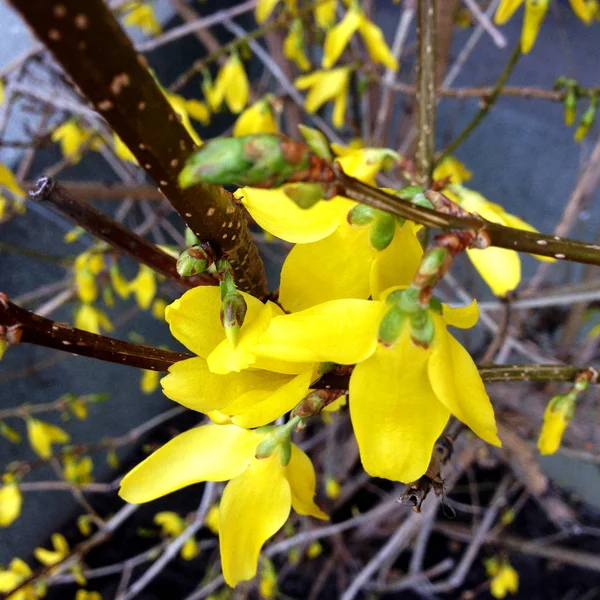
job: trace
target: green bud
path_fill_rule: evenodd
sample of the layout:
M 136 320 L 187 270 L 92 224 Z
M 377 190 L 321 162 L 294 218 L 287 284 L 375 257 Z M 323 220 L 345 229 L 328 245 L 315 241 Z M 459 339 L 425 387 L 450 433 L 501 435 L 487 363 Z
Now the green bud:
M 577 101 L 577 96 L 574 88 L 570 87 L 567 91 L 563 102 L 564 110 L 564 120 L 566 125 L 570 127 L 574 124 L 575 119 L 576 115 Z
M 418 194 L 423 194 L 424 190 L 421 186 L 409 186 L 396 191 L 395 195 L 402 199 L 407 200 L 411 200 Z
M 321 158 L 331 162 L 333 158 L 327 138 L 320 130 L 299 124 L 298 127 L 305 141 L 313 153 L 314 153 Z
M 430 346 L 433 340 L 435 332 L 434 323 L 430 313 L 428 309 L 421 309 L 421 310 L 411 315 L 411 338 L 416 344 L 426 348 Z
M 378 342 L 387 347 L 393 346 L 398 340 L 401 334 L 407 316 L 397 305 L 393 305 L 384 316 L 380 324 L 378 332 Z
M 255 185 L 268 181 L 271 187 L 275 187 L 287 181 L 294 172 L 305 170 L 309 165 L 310 151 L 309 147 L 280 136 L 267 134 L 257 134 L 232 138 L 216 138 L 204 144 L 200 150 L 189 157 L 184 168 L 179 175 L 179 182 L 182 189 L 198 183 L 209 183 L 221 185 Z
M 372 225 L 369 238 L 369 242 L 374 249 L 381 251 L 388 247 L 394 237 L 396 228 L 396 220 L 392 215 L 386 214 L 378 216 Z
M 225 331 L 225 334 L 231 346 L 235 348 L 237 344 L 240 329 L 243 324 L 247 309 L 246 302 L 240 292 L 226 294 L 222 301 L 220 315 L 221 323 Z
M 292 448 L 291 444 L 291 440 L 289 439 L 284 440 L 280 443 L 279 450 L 279 460 L 282 467 L 284 467 L 288 465 L 291 459 Z
M 425 197 L 424 193 L 420 192 L 411 198 L 411 203 L 417 206 L 433 209 L 434 207 L 430 200 Z
M 324 198 L 325 192 L 321 184 L 315 183 L 302 183 L 294 185 L 289 185 L 284 187 L 284 193 L 302 209 L 308 209 Z
M 0 435 L 12 443 L 17 444 L 21 442 L 21 435 L 14 429 L 6 423 L 4 421 L 0 421 Z
M 362 204 L 358 204 L 348 212 L 347 218 L 349 225 L 361 227 L 372 223 L 379 211 L 369 206 Z
M 183 277 L 189 277 L 206 271 L 213 262 L 214 257 L 208 247 L 203 244 L 198 244 L 183 251 L 179 257 L 176 266 L 178 274 Z
M 583 140 L 589 132 L 594 123 L 598 107 L 598 96 L 593 96 L 590 100 L 590 104 L 582 116 L 574 136 L 575 141 L 579 142 Z

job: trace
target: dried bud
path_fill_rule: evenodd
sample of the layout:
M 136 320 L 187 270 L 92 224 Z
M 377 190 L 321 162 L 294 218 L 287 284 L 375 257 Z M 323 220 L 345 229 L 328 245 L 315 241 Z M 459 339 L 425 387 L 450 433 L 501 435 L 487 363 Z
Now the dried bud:
M 238 291 L 227 293 L 222 300 L 220 316 L 221 322 L 228 340 L 232 347 L 236 348 L 240 329 L 243 324 L 247 309 L 246 303 L 242 295 Z

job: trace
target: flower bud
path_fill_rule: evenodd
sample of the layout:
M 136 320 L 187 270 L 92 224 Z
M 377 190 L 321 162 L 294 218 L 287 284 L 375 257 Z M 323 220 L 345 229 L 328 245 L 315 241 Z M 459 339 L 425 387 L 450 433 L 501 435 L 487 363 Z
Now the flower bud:
M 388 247 L 394 237 L 396 229 L 396 220 L 393 215 L 383 214 L 378 216 L 372 224 L 369 239 L 371 246 L 375 249 L 381 251 Z
M 200 150 L 189 157 L 184 168 L 179 175 L 179 183 L 183 189 L 197 183 L 209 183 L 221 185 L 255 185 L 266 182 L 275 187 L 287 181 L 293 173 L 306 169 L 309 165 L 310 150 L 308 146 L 277 135 L 265 134 L 257 134 L 232 138 L 217 138 L 204 144 Z
M 393 346 L 398 340 L 407 316 L 397 305 L 393 305 L 384 316 L 380 324 L 378 332 L 378 342 L 387 347 Z
M 434 323 L 430 313 L 428 309 L 422 309 L 411 315 L 411 338 L 414 343 L 427 349 L 431 344 L 433 340 L 435 332 Z
M 221 323 L 225 331 L 225 334 L 231 346 L 236 348 L 240 329 L 244 321 L 247 309 L 246 303 L 242 295 L 238 292 L 229 292 L 222 300 L 220 316 Z
M 545 455 L 554 454 L 560 446 L 564 432 L 574 415 L 577 394 L 572 391 L 566 394 L 557 395 L 551 399 L 546 408 L 544 415 L 544 420 L 538 441 L 538 447 L 540 454 Z
M 180 276 L 185 277 L 191 276 L 205 272 L 210 265 L 214 262 L 214 256 L 209 247 L 204 244 L 198 244 L 183 251 L 177 261 L 177 271 Z
M 574 123 L 576 115 L 577 101 L 576 90 L 572 87 L 568 87 L 563 103 L 564 109 L 564 121 L 567 126 L 571 127 Z
M 330 148 L 329 143 L 325 135 L 317 129 L 311 128 L 299 123 L 298 127 L 305 141 L 313 153 L 325 160 L 332 161 L 333 157 Z
M 575 141 L 579 142 L 583 140 L 589 132 L 594 123 L 598 106 L 599 100 L 598 96 L 593 96 L 590 100 L 590 104 L 582 116 L 575 133 L 574 137 Z

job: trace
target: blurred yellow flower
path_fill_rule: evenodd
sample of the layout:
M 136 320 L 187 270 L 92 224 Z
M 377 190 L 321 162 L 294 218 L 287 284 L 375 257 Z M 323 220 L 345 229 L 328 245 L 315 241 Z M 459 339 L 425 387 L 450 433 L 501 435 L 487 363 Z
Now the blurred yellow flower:
M 545 409 L 542 428 L 538 440 L 538 448 L 541 455 L 550 455 L 555 453 L 561 445 L 563 434 L 574 415 L 576 398 L 575 394 L 563 394 L 555 397 L 550 401 Z
M 69 546 L 64 536 L 59 533 L 54 533 L 51 537 L 52 545 L 54 549 L 52 550 L 48 550 L 44 548 L 35 548 L 34 555 L 39 562 L 46 566 L 52 566 L 64 560 L 69 554 Z
M 127 299 L 130 294 L 130 290 L 129 283 L 121 273 L 117 264 L 115 263 L 110 266 L 109 273 L 112 286 L 114 290 L 119 297 L 123 299 Z
M 276 598 L 278 594 L 277 581 L 277 573 L 274 565 L 271 560 L 265 557 L 260 562 L 261 565 L 259 575 L 259 597 L 266 600 Z
M 68 455 L 63 459 L 64 475 L 66 480 L 80 486 L 90 484 L 93 480 L 92 474 L 93 468 L 93 459 L 89 456 L 85 456 L 79 459 L 77 457 Z
M 314 7 L 314 13 L 316 22 L 319 27 L 326 30 L 330 28 L 334 24 L 337 5 L 337 0 L 324 0 L 317 3 Z
M 344 18 L 336 25 L 328 31 L 324 45 L 324 53 L 322 64 L 323 68 L 330 68 L 335 64 L 356 31 L 360 33 L 364 41 L 371 59 L 376 63 L 380 63 L 395 71 L 398 69 L 398 64 L 386 43 L 381 29 L 367 19 L 358 3 L 352 3 Z
M 156 16 L 152 5 L 148 3 L 144 4 L 141 2 L 133 2 L 127 5 L 127 10 L 123 22 L 125 25 L 141 29 L 146 35 L 158 35 L 161 31 L 161 26 Z
M 102 597 L 100 593 L 96 591 L 90 591 L 83 589 L 79 589 L 76 593 L 75 600 L 102 600 Z
M 108 332 L 113 331 L 113 326 L 108 316 L 101 310 L 90 304 L 83 303 L 76 309 L 74 321 L 75 327 L 96 334 L 100 334 L 102 330 Z
M 134 155 L 128 147 L 116 133 L 113 133 L 113 147 L 114 151 L 118 158 L 124 161 L 129 162 L 137 166 L 138 162 Z
M 310 559 L 314 559 L 321 555 L 323 550 L 322 546 L 318 540 L 314 540 L 309 546 L 306 552 L 306 556 Z
M 64 157 L 68 159 L 73 164 L 79 163 L 81 157 L 82 147 L 92 140 L 89 146 L 91 150 L 98 150 L 102 147 L 102 142 L 97 133 L 84 128 L 74 119 L 70 119 L 52 131 L 51 140 L 60 143 L 61 151 Z
M 27 418 L 27 430 L 29 442 L 33 450 L 41 457 L 45 459 L 50 458 L 52 454 L 52 444 L 56 443 L 61 444 L 69 442 L 70 438 L 69 434 L 61 428 L 55 425 L 33 418 Z
M 233 136 L 242 136 L 263 133 L 277 133 L 278 126 L 275 120 L 270 102 L 268 96 L 252 105 L 242 112 L 234 125 Z
M 513 595 L 517 593 L 519 584 L 519 575 L 506 559 L 500 560 L 496 557 L 492 557 L 484 562 L 488 576 L 491 578 L 490 591 L 493 596 L 498 599 L 503 599 L 509 593 Z
M 34 600 L 40 596 L 35 591 L 32 584 L 27 585 L 18 590 L 15 594 L 8 594 L 13 590 L 21 585 L 21 583 L 30 578 L 32 574 L 30 567 L 20 558 L 15 558 L 11 560 L 8 570 L 0 567 L 0 592 L 7 594 L 7 600 Z
M 239 114 L 247 104 L 249 96 L 249 84 L 245 70 L 239 55 L 236 53 L 231 55 L 227 62 L 220 68 L 213 86 L 205 89 L 206 98 L 210 106 L 213 111 L 218 111 L 224 100 L 230 111 L 235 114 Z
M 128 283 L 129 292 L 135 295 L 138 306 L 143 310 L 147 310 L 151 305 L 157 291 L 156 278 L 154 271 L 149 267 L 145 265 L 140 265 L 138 273 L 134 279 Z
M 140 390 L 145 394 L 152 394 L 158 387 L 161 375 L 161 373 L 157 371 L 147 370 L 143 370 L 140 382 Z
M 0 162 L 0 219 L 2 219 L 8 200 L 3 193 L 3 189 L 6 189 L 20 201 L 21 201 L 26 197 L 26 193 L 18 183 L 16 178 L 10 169 Z M 17 207 L 22 205 L 18 204 Z
M 256 21 L 260 24 L 266 20 L 280 1 L 281 0 L 258 0 L 255 12 Z M 289 9 L 293 12 L 296 10 L 297 0 L 285 0 L 285 3 Z
M 178 537 L 183 533 L 187 526 L 186 522 L 181 516 L 174 512 L 169 511 L 165 511 L 156 514 L 154 518 L 154 523 L 160 526 L 162 535 L 174 539 Z M 198 545 L 194 537 L 192 536 L 186 540 L 179 553 L 184 560 L 192 560 L 198 555 L 199 551 Z
M 342 489 L 338 481 L 333 477 L 329 475 L 326 475 L 325 480 L 325 493 L 327 497 L 334 500 L 339 497 Z
M 104 268 L 103 254 L 86 251 L 76 257 L 74 264 L 75 281 L 79 297 L 83 303 L 91 304 L 96 300 L 98 293 L 96 282 L 96 275 L 100 273 Z
M 0 527 L 7 527 L 18 518 L 21 512 L 22 502 L 22 497 L 17 482 L 11 474 L 5 474 L 2 479 L 2 485 L 0 488 Z
M 165 321 L 165 311 L 167 304 L 165 300 L 161 298 L 156 298 L 152 304 L 151 312 L 154 318 L 161 321 Z
M 204 523 L 210 531 L 216 535 L 218 535 L 219 531 L 219 506 L 215 504 L 211 506 L 206 515 Z
M 302 22 L 302 20 L 298 18 L 293 20 L 288 33 L 284 41 L 283 52 L 284 50 L 284 56 L 295 63 L 301 71 L 305 71 L 309 70 L 311 65 L 305 53 L 304 46 L 304 32 Z

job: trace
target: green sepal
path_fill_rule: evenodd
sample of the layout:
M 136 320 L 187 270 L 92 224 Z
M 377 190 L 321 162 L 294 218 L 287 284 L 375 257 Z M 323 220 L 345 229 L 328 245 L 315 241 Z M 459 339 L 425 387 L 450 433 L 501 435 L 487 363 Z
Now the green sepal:
M 370 245 L 376 250 L 381 251 L 388 247 L 394 238 L 396 227 L 396 220 L 393 215 L 385 214 L 377 217 L 371 227 L 369 238 Z
M 380 211 L 364 204 L 357 204 L 348 212 L 347 219 L 348 223 L 352 226 L 362 227 L 363 226 L 370 225 L 379 213 Z
M 292 450 L 291 441 L 288 437 L 286 440 L 282 440 L 279 446 L 279 461 L 282 467 L 284 467 L 288 465 L 291 459 Z
M 564 121 L 566 125 L 570 127 L 574 124 L 576 115 L 577 103 L 577 95 L 575 90 L 573 87 L 569 87 L 567 91 L 563 102 L 564 110 Z
M 325 197 L 325 192 L 320 183 L 302 183 L 294 185 L 288 185 L 283 188 L 284 193 L 298 206 L 303 209 L 309 209 Z
M 313 153 L 317 155 L 317 156 L 330 162 L 334 159 L 333 158 L 328 139 L 320 130 L 299 124 L 298 127 L 305 141 Z
M 378 332 L 378 342 L 387 347 L 391 347 L 399 340 L 404 324 L 406 320 L 407 314 L 400 309 L 397 305 L 393 305 L 384 316 L 380 324 Z
M 411 339 L 418 345 L 426 348 L 430 346 L 434 338 L 435 332 L 434 322 L 428 309 L 421 309 L 421 310 L 411 315 Z
M 255 457 L 259 459 L 270 458 L 277 449 L 280 443 L 276 437 L 272 435 L 267 435 L 257 446 L 255 452 Z
M 233 293 L 229 293 L 222 299 L 220 315 L 221 323 L 224 329 L 225 335 L 232 347 L 236 347 L 238 342 L 239 332 L 244 321 L 247 310 L 247 305 L 245 299 L 237 290 Z

